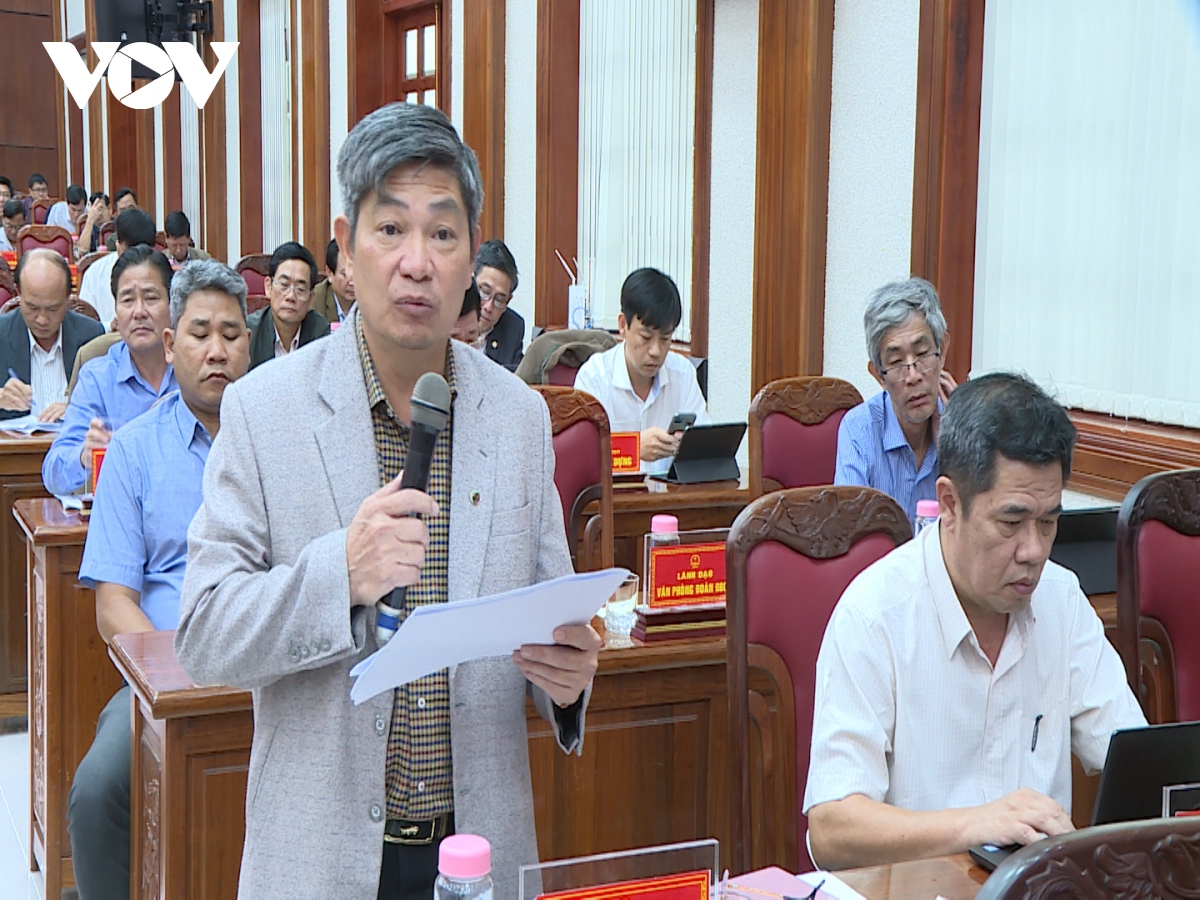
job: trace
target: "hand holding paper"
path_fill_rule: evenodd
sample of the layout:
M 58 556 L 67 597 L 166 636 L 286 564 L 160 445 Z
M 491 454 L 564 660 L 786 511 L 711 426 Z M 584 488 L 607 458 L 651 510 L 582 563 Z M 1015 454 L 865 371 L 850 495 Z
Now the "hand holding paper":
M 580 643 L 591 644 L 578 630 L 563 626 L 586 626 L 592 616 L 629 574 L 624 568 L 608 570 L 571 575 L 497 595 L 417 608 L 410 614 L 387 645 L 355 666 L 350 675 L 356 679 L 351 689 L 351 698 L 356 705 L 382 692 L 450 666 L 476 659 L 509 655 L 528 645 L 555 645 L 555 632 L 562 628 L 568 644 L 577 638 Z M 560 670 L 547 680 L 555 682 L 561 690 L 550 690 L 544 682 L 540 684 L 555 701 L 574 690 L 567 704 L 579 695 L 574 682 L 582 673 L 556 653 L 532 661 Z M 571 647 L 538 647 L 534 657 L 549 649 L 571 656 Z M 595 652 L 590 647 L 574 648 L 585 655 Z M 549 673 L 539 668 L 535 673 L 540 679 Z M 555 660 L 574 675 L 564 675 Z

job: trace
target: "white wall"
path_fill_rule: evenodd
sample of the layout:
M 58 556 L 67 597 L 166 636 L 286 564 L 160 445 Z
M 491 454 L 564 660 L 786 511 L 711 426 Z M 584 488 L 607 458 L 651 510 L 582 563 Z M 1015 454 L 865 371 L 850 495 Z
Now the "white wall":
M 752 300 L 754 248 L 754 207 L 756 160 L 757 65 L 758 27 L 758 0 L 716 0 L 714 23 L 709 300 L 709 409 L 714 421 L 745 421 L 751 397 Z M 743 441 L 740 463 L 745 470 L 746 445 Z
M 510 0 L 506 3 L 505 78 L 505 160 L 504 241 L 515 256 L 521 280 L 511 305 L 526 321 L 526 343 L 533 328 L 536 252 L 535 228 L 536 208 L 536 106 L 537 12 L 536 0 Z
M 329 0 L 329 57 L 330 61 L 329 80 L 330 136 L 330 174 L 331 232 L 333 219 L 342 213 L 342 202 L 337 176 L 337 158 L 348 132 L 349 84 L 349 48 L 347 32 L 348 0 Z M 311 248 L 317 255 L 319 265 L 324 266 L 324 248 Z
M 225 135 L 227 196 L 226 201 L 227 229 L 227 241 L 226 260 L 232 265 L 241 257 L 241 248 L 240 121 L 239 73 L 238 56 L 236 52 L 223 76 L 219 89 L 223 88 L 225 92 L 226 131 Z M 238 9 L 236 3 L 227 3 L 224 8 L 224 33 L 226 41 L 241 41 L 238 32 Z M 156 179 L 160 209 L 164 204 L 164 187 L 160 170 L 162 157 L 160 152 L 156 159 Z M 156 135 L 161 134 L 157 129 L 157 125 L 161 122 L 161 109 L 156 116 Z M 198 232 L 198 226 L 193 223 L 192 230 L 194 239 Z M 161 215 L 157 220 L 161 229 L 164 220 Z
M 866 370 L 867 356 L 861 318 L 867 297 L 878 285 L 910 275 L 911 223 L 915 130 L 919 0 L 836 0 L 834 35 L 824 357 L 824 373 L 851 381 L 868 397 L 880 390 Z
M 461 136 L 464 119 L 463 110 L 464 86 L 463 82 L 464 64 L 464 38 L 463 3 L 459 0 L 447 0 L 444 6 L 445 14 L 449 22 L 451 42 L 450 87 L 450 119 Z

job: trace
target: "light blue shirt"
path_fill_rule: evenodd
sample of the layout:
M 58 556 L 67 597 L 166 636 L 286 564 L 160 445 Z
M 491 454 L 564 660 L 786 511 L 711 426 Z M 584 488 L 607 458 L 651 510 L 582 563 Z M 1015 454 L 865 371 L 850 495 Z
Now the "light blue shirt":
M 847 412 L 839 425 L 836 466 L 834 481 L 835 485 L 860 485 L 874 488 L 887 494 L 897 501 L 910 520 L 915 518 L 917 501 L 936 499 L 935 485 L 938 474 L 936 445 L 931 443 L 918 471 L 913 451 L 903 432 L 887 391 L 883 391 Z M 943 404 L 939 397 L 937 409 L 942 410 Z
M 93 589 L 97 582 L 115 583 L 140 592 L 140 606 L 157 630 L 171 630 L 178 626 L 180 595 L 187 563 L 187 530 L 202 501 L 203 471 L 211 445 L 210 436 L 176 391 L 117 432 L 109 444 L 101 469 L 80 570 L 80 581 Z
M 44 459 L 42 474 L 46 488 L 53 494 L 72 494 L 83 488 L 87 479 L 86 469 L 80 461 L 80 455 L 90 423 L 94 418 L 106 419 L 118 427 L 132 421 L 147 410 L 162 396 L 178 389 L 172 366 L 168 367 L 157 392 L 137 371 L 125 342 L 119 341 L 110 348 L 105 355 L 89 361 L 80 370 L 78 380 L 65 413 L 62 428 Z

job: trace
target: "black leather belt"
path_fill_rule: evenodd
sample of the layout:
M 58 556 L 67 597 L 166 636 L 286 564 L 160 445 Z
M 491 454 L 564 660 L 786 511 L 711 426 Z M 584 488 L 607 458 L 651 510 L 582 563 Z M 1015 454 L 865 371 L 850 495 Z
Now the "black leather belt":
M 384 839 L 386 843 L 417 846 L 428 845 L 443 838 L 453 832 L 454 822 L 453 812 L 428 820 L 414 821 L 394 819 L 388 819 L 385 824 Z

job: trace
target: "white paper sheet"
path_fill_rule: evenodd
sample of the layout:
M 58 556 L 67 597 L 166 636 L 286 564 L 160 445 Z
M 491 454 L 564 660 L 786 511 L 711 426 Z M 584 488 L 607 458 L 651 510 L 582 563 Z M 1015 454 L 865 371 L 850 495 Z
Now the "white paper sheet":
M 864 896 L 854 890 L 830 872 L 820 871 L 816 871 L 798 875 L 797 878 L 811 889 L 821 885 L 818 895 L 819 900 L 863 900 L 867 900 Z
M 28 436 L 36 432 L 56 433 L 62 430 L 62 421 L 46 422 L 38 422 L 36 415 L 29 414 L 21 417 L 0 421 L 0 429 L 9 432 Z
M 497 595 L 419 607 L 410 614 L 386 646 L 359 663 L 349 673 L 356 679 L 351 689 L 351 698 L 356 705 L 378 694 L 450 666 L 476 659 L 509 655 L 524 644 L 553 644 L 553 631 L 562 625 L 587 623 L 630 573 L 624 569 L 612 569 L 576 574 Z

